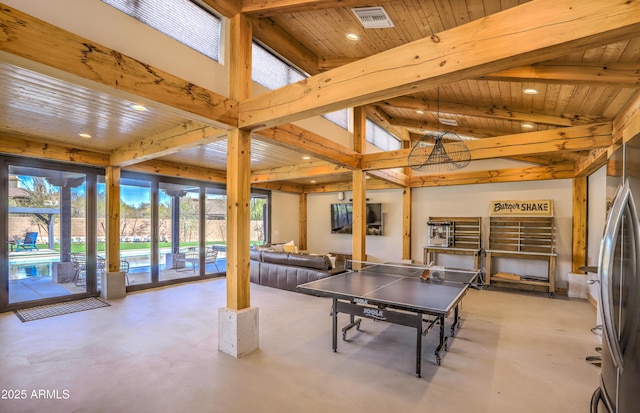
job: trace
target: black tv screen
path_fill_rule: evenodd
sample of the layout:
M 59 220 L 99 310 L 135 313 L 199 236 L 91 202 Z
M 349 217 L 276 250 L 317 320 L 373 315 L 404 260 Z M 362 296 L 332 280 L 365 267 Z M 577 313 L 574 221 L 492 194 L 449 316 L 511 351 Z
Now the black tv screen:
M 337 204 L 331 204 L 331 234 L 352 234 L 353 214 L 353 207 L 351 203 L 341 203 Z M 382 204 L 380 203 L 367 203 L 365 213 L 367 228 L 367 235 L 383 235 Z

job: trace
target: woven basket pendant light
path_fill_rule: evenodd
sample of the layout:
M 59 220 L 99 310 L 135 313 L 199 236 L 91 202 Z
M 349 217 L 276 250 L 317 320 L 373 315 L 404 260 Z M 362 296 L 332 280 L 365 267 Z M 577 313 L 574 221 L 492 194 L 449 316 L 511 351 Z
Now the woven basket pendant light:
M 466 144 L 462 138 L 454 132 L 438 130 L 435 134 L 425 134 L 413 147 L 408 157 L 408 164 L 412 169 L 425 172 L 443 172 L 450 171 L 466 167 L 470 162 L 471 158 L 469 150 Z M 438 119 L 439 117 L 439 89 L 438 87 Z

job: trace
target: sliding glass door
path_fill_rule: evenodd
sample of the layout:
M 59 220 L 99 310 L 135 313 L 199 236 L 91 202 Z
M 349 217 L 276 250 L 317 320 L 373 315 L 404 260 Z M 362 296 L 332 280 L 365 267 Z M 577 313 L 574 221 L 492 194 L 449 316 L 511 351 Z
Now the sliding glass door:
M 3 201 L 0 206 L 0 228 L 4 238 L 4 247 L 0 253 L 0 281 L 5 287 L 0 298 L 0 309 L 59 301 L 73 295 L 83 295 L 96 294 L 98 290 L 96 250 L 95 244 L 87 245 L 87 239 L 95 239 L 95 171 L 86 171 L 82 169 L 42 162 L 27 161 L 19 158 L 2 158 L 2 166 L 0 192 Z

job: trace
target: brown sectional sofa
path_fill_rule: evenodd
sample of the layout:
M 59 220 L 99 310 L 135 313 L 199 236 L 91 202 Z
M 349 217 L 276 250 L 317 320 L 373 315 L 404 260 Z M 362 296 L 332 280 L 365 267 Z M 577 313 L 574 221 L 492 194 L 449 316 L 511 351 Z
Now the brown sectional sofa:
M 250 254 L 250 281 L 258 284 L 291 291 L 295 291 L 298 285 L 313 281 L 340 273 L 344 272 L 344 268 L 331 268 L 331 260 L 325 255 L 317 255 L 299 254 L 284 252 L 263 251 L 251 249 Z

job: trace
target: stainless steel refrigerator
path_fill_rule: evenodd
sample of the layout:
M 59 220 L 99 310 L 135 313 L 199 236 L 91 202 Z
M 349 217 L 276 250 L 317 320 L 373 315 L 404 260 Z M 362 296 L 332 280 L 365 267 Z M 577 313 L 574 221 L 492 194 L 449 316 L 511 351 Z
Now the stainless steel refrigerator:
M 607 185 L 609 189 L 616 188 L 614 197 L 608 198 L 610 203 L 604 235 L 601 243 L 598 270 L 600 285 L 600 302 L 599 309 L 602 320 L 602 352 L 600 384 L 594 393 L 591 402 L 591 412 L 625 413 L 640 412 L 640 227 L 637 206 L 640 206 L 640 136 L 637 136 L 612 154 L 607 165 Z

